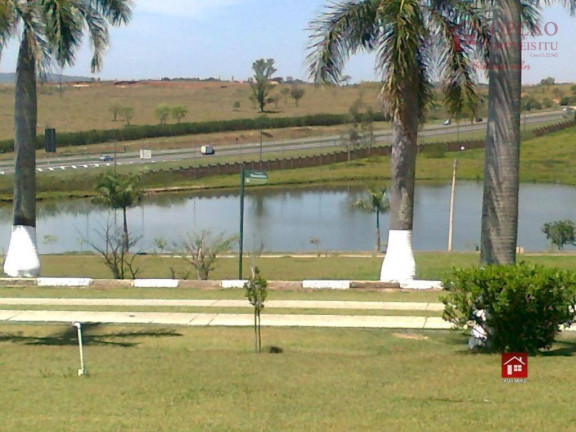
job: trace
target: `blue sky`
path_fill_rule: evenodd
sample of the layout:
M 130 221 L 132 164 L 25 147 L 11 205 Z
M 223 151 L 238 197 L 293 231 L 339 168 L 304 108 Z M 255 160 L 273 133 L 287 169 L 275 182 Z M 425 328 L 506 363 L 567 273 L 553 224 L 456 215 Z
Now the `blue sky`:
M 308 33 L 305 28 L 329 1 L 321 0 L 136 0 L 132 22 L 128 26 L 111 31 L 111 45 L 104 58 L 104 68 L 98 76 L 104 79 L 158 79 L 162 77 L 211 77 L 245 79 L 251 75 L 251 63 L 258 58 L 275 58 L 278 75 L 306 79 L 305 57 Z M 527 42 L 557 42 L 557 50 L 552 50 L 550 45 L 540 45 L 536 50 L 524 52 L 524 58 L 529 69 L 524 72 L 524 82 L 535 83 L 548 76 L 554 76 L 558 82 L 576 82 L 576 44 L 572 43 L 576 18 L 571 18 L 559 5 L 544 9 L 544 23 L 553 23 L 548 28 L 550 34 L 527 40 Z M 360 55 L 351 59 L 345 71 L 355 81 L 376 80 L 373 57 L 367 55 Z M 90 76 L 89 64 L 90 54 L 88 49 L 82 49 L 78 56 L 75 66 L 64 70 L 65 74 Z M 16 43 L 12 42 L 3 54 L 0 68 L 1 72 L 13 72 L 16 59 Z

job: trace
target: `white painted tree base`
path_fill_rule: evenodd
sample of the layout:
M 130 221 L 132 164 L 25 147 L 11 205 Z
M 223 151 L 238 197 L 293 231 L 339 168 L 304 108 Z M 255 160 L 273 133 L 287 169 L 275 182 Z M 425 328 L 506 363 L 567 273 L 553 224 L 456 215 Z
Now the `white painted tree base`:
M 37 277 L 40 273 L 40 262 L 37 250 L 36 231 L 36 227 L 22 226 L 12 226 L 12 233 L 8 250 L 4 264 L 4 271 L 7 276 L 12 277 Z
M 387 251 L 382 265 L 380 281 L 389 282 L 401 282 L 415 279 L 415 262 L 412 247 L 411 237 L 412 231 L 408 230 L 390 230 L 389 233 Z

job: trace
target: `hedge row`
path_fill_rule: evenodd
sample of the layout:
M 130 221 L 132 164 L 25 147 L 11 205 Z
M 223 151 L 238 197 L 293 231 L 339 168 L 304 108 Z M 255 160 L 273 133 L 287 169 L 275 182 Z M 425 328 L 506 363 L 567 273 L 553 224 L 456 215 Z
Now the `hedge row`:
M 133 125 L 118 129 L 57 133 L 57 147 L 72 146 L 84 146 L 92 144 L 120 141 L 129 141 L 149 138 L 170 137 L 186 135 L 202 134 L 248 130 L 271 129 L 312 126 L 328 126 L 349 123 L 351 118 L 346 114 L 319 114 L 299 117 L 262 117 L 250 119 L 243 119 L 174 124 L 154 125 Z M 13 139 L 0 141 L 0 153 L 13 152 Z M 36 148 L 40 149 L 44 148 L 44 135 L 38 135 Z M 374 116 L 374 121 L 385 121 L 385 115 L 377 112 Z

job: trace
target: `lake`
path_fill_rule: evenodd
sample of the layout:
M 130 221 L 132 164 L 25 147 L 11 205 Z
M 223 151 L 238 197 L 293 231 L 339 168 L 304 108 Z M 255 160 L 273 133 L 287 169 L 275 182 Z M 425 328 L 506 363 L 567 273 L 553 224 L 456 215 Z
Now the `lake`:
M 309 241 L 313 238 L 319 239 L 320 250 L 365 251 L 375 249 L 375 214 L 352 208 L 351 203 L 363 195 L 364 187 L 322 187 L 304 188 L 272 188 L 262 189 L 246 188 L 245 205 L 245 252 L 264 245 L 264 250 L 282 252 L 315 251 L 317 247 Z M 162 194 L 146 197 L 141 206 L 130 209 L 128 213 L 129 230 L 135 236 L 142 236 L 135 249 L 139 251 L 153 251 L 155 238 L 164 238 L 171 249 L 183 239 L 186 234 L 208 229 L 215 233 L 237 234 L 239 230 L 239 192 L 225 191 L 179 194 Z M 54 253 L 91 250 L 86 241 L 99 242 L 109 217 L 114 220 L 113 214 L 106 209 L 99 208 L 84 200 L 70 200 L 46 203 L 40 202 L 37 209 L 38 243 L 40 253 Z M 545 222 L 575 218 L 576 188 L 557 185 L 523 184 L 520 189 L 519 245 L 527 251 L 544 251 L 550 246 L 541 230 Z M 447 250 L 450 185 L 419 185 L 416 190 L 413 244 L 415 250 Z M 456 189 L 454 225 L 454 251 L 473 251 L 480 243 L 482 183 L 460 182 Z M 11 205 L 0 208 L 0 241 L 5 251 L 8 247 L 12 217 Z M 388 215 L 381 216 L 382 243 L 387 241 Z M 121 223 L 121 212 L 117 212 L 117 222 Z

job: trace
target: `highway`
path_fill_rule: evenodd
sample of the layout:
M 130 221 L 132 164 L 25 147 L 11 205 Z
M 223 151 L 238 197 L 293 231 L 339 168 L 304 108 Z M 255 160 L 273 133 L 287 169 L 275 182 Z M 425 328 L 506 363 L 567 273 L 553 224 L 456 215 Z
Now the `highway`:
M 114 161 L 100 161 L 96 155 L 82 155 L 62 157 L 55 156 L 37 159 L 37 169 L 38 173 L 77 169 L 84 169 L 104 167 L 121 166 L 136 164 L 151 164 L 159 162 L 173 162 L 200 158 L 209 159 L 214 157 L 200 154 L 200 146 L 188 149 L 180 149 L 157 151 L 153 151 L 150 159 L 140 158 L 140 154 L 136 152 L 118 153 Z M 340 135 L 277 141 L 264 141 L 261 146 L 259 142 L 255 142 L 241 145 L 219 146 L 215 147 L 217 156 L 238 156 L 257 155 L 261 152 L 264 153 L 329 148 L 343 145 L 343 141 Z M 466 122 L 459 125 L 452 124 L 448 126 L 442 125 L 425 125 L 419 133 L 419 137 L 426 137 L 441 136 L 449 134 L 462 134 L 473 131 L 486 130 L 486 121 L 471 124 Z M 522 128 L 525 124 L 543 123 L 563 120 L 562 111 L 530 114 L 522 118 Z M 382 131 L 375 131 L 375 141 L 377 145 L 391 144 L 392 134 L 391 129 Z M 13 161 L 5 160 L 0 162 L 0 176 L 14 173 Z

